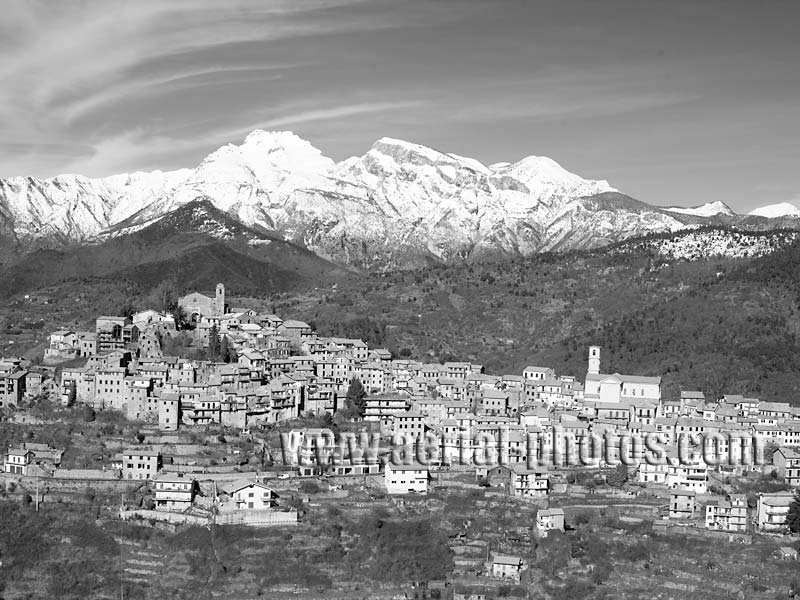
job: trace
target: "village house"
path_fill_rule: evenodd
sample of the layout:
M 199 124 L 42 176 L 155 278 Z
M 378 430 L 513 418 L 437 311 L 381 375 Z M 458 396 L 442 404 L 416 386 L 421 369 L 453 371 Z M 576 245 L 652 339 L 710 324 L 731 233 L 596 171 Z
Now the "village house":
M 155 502 L 157 510 L 177 511 L 184 511 L 191 507 L 194 499 L 197 484 L 195 480 L 191 478 L 182 476 L 184 474 L 162 473 L 155 478 L 153 483 L 154 487 Z
M 430 476 L 428 466 L 419 464 L 395 465 L 391 461 L 386 464 L 384 474 L 384 482 L 388 494 L 392 495 L 417 493 L 418 494 L 427 494 Z
M 376 348 L 378 349 L 373 349 L 368 352 L 367 361 L 373 361 L 379 363 L 387 363 L 391 362 L 392 358 L 391 352 L 385 348 Z
M 425 425 L 424 421 L 425 417 L 422 413 L 410 411 L 407 412 L 399 413 L 392 415 L 393 422 L 392 429 L 392 433 L 396 436 L 402 436 L 411 443 L 422 442 L 425 432 Z
M 177 431 L 179 427 L 181 416 L 180 396 L 176 393 L 164 392 L 158 400 L 158 421 L 159 429 L 163 431 Z
M 670 492 L 669 511 L 669 518 L 672 520 L 690 519 L 694 516 L 696 505 L 696 491 L 677 489 Z
M 239 480 L 227 486 L 226 492 L 233 502 L 232 508 L 236 510 L 266 510 L 273 509 L 277 503 L 277 495 L 271 488 L 264 484 L 257 481 Z
M 673 448 L 667 448 L 667 455 L 668 461 L 667 465 L 666 482 L 667 487 L 675 489 L 694 491 L 699 494 L 703 494 L 707 492 L 708 480 L 708 466 L 701 455 L 696 455 L 692 457 L 687 457 L 682 461 L 678 456 L 677 449 Z
M 542 470 L 528 469 L 518 465 L 513 465 L 510 469 L 510 491 L 514 496 L 525 497 L 542 498 L 547 496 L 549 488 L 549 478 L 546 472 Z
M 521 572 L 523 569 L 523 560 L 518 556 L 499 554 L 494 554 L 491 563 L 491 576 L 504 579 L 511 579 L 515 581 L 519 581 Z
M 375 421 L 380 423 L 382 429 L 389 431 L 394 423 L 394 416 L 405 413 L 408 409 L 410 405 L 410 398 L 404 394 L 396 394 L 368 395 L 365 398 L 365 404 L 364 421 Z
M 793 488 L 800 488 L 800 453 L 798 450 L 789 448 L 780 448 L 774 452 L 772 460 L 777 470 L 778 475 L 788 484 Z
M 565 525 L 565 514 L 563 508 L 549 508 L 537 511 L 536 524 L 537 534 L 541 537 L 547 537 L 549 531 L 555 530 L 564 531 Z
M 306 338 L 311 337 L 313 333 L 310 325 L 302 321 L 296 320 L 285 320 L 277 327 L 279 334 L 295 342 L 299 346 L 302 340 Z
M 493 389 L 482 389 L 478 398 L 476 414 L 483 415 L 491 415 L 498 416 L 508 414 L 509 406 L 509 393 L 503 390 Z
M 674 418 L 680 416 L 683 411 L 683 404 L 680 400 L 670 399 L 662 399 L 659 408 L 659 413 L 657 418 Z
M 638 466 L 637 471 L 637 478 L 640 483 L 651 484 L 666 485 L 668 466 L 666 463 L 661 463 L 646 461 L 641 461 Z
M 162 468 L 162 456 L 159 450 L 143 448 L 131 448 L 123 451 L 122 478 L 136 480 L 153 480 Z
M 78 356 L 85 357 L 90 357 L 95 356 L 98 352 L 98 340 L 96 332 L 78 332 Z
M 124 348 L 126 344 L 131 342 L 132 323 L 130 319 L 126 317 L 112 316 L 101 316 L 96 319 L 96 326 L 95 330 L 96 336 L 97 346 L 96 350 L 98 354 L 106 353 L 116 349 Z
M 18 406 L 24 396 L 26 383 L 26 376 L 27 372 L 20 367 L 20 361 L 16 359 L 0 359 L 0 408 L 11 406 Z
M 712 500 L 706 506 L 706 518 L 705 523 L 707 529 L 712 529 L 733 532 L 744 532 L 747 528 L 747 500 L 746 495 L 740 494 L 728 496 L 725 500 L 721 501 Z
M 39 370 L 33 369 L 26 372 L 25 380 L 24 395 L 29 398 L 35 397 L 45 390 L 44 385 L 46 377 L 45 373 Z
M 391 374 L 390 370 L 385 364 L 373 361 L 356 366 L 354 366 L 353 375 L 361 381 L 366 391 L 371 394 L 381 394 L 389 392 L 391 385 Z
M 174 326 L 175 320 L 173 316 L 150 309 L 134 313 L 131 318 L 132 325 L 138 327 L 139 331 L 143 330 L 146 325 L 157 323 L 163 323 L 170 324 Z
M 125 403 L 125 399 L 126 387 L 125 383 L 126 369 L 122 367 L 108 367 L 110 368 L 100 369 L 95 373 L 94 398 L 92 404 L 94 408 L 99 409 L 109 408 L 115 410 L 123 410 Z
M 44 350 L 44 358 L 52 361 L 58 359 L 70 358 L 78 353 L 79 339 L 77 333 L 69 330 L 59 330 L 50 334 L 48 347 Z
M 790 506 L 796 497 L 793 492 L 776 492 L 774 493 L 761 493 L 758 495 L 755 526 L 758 531 L 766 533 L 776 533 L 783 532 L 787 530 L 786 520 Z
M 527 381 L 543 381 L 555 378 L 555 372 L 552 368 L 546 367 L 528 366 L 523 371 L 523 379 Z
M 33 461 L 34 453 L 23 448 L 10 448 L 7 452 L 4 458 L 4 473 L 23 476 L 28 475 L 28 470 Z

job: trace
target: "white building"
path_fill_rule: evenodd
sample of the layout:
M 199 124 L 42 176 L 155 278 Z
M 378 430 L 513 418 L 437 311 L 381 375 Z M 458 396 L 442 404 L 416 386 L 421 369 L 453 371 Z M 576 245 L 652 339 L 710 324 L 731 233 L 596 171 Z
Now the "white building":
M 493 557 L 491 565 L 491 572 L 492 576 L 505 579 L 512 579 L 516 581 L 520 580 L 520 574 L 523 568 L 523 561 L 519 556 L 496 554 Z
M 241 480 L 233 483 L 227 491 L 229 495 L 232 499 L 237 510 L 263 510 L 272 509 L 276 504 L 277 494 L 269 487 L 259 482 Z
M 185 477 L 181 474 L 166 473 L 159 475 L 154 481 L 156 510 L 181 511 L 191 508 L 194 497 L 196 483 L 194 479 Z
M 547 473 L 542 470 L 532 470 L 515 465 L 510 468 L 510 488 L 513 495 L 524 497 L 546 497 L 548 493 L 549 483 L 549 478 Z
M 708 476 L 708 465 L 703 461 L 702 457 L 698 456 L 690 460 L 687 458 L 682 461 L 673 457 L 667 465 L 666 484 L 669 488 L 692 491 L 698 494 L 704 494 L 707 492 Z
M 563 508 L 550 508 L 537 511 L 537 518 L 536 522 L 537 532 L 540 537 L 547 537 L 549 530 L 555 530 L 564 531 L 565 523 L 565 514 Z
M 599 373 L 600 363 L 600 348 L 592 345 L 589 352 L 589 366 L 586 377 L 584 389 L 584 400 L 598 400 L 605 403 L 618 403 L 622 400 L 646 400 L 657 403 L 661 400 L 661 378 L 629 375 L 623 375 L 618 373 L 610 374 Z
M 10 474 L 20 475 L 24 476 L 27 475 L 29 465 L 31 464 L 33 457 L 33 453 L 23 448 L 16 448 L 14 449 L 10 449 L 5 456 L 4 465 L 4 472 Z
M 794 500 L 794 494 L 791 492 L 777 492 L 775 493 L 763 493 L 759 494 L 758 498 L 756 518 L 756 527 L 759 531 L 766 532 L 781 532 L 787 529 L 786 520 L 790 506 Z
M 430 476 L 429 471 L 427 466 L 419 464 L 399 465 L 395 465 L 390 462 L 385 465 L 384 477 L 386 489 L 389 494 L 406 494 L 413 493 L 426 494 L 428 490 L 428 485 Z
M 747 528 L 747 499 L 745 495 L 741 494 L 729 496 L 725 501 L 711 501 L 706 506 L 706 528 L 711 529 L 733 532 L 744 532 Z
M 647 461 L 641 461 L 638 466 L 637 476 L 640 483 L 665 485 L 667 481 L 667 476 L 668 466 L 666 463 L 658 464 L 652 464 Z

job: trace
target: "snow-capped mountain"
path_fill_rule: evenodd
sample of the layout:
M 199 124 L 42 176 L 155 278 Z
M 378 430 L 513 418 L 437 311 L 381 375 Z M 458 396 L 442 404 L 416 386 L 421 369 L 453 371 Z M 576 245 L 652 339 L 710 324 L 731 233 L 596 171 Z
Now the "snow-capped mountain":
M 675 213 L 698 216 L 705 217 L 710 217 L 721 214 L 722 215 L 731 216 L 735 215 L 728 205 L 721 201 L 716 201 L 701 205 L 701 206 L 685 208 L 683 207 L 670 207 L 666 208 L 667 211 Z
M 726 205 L 717 202 L 694 209 L 660 209 L 624 196 L 604 181 L 586 180 L 568 171 L 549 158 L 533 156 L 511 163 L 484 165 L 478 161 L 392 138 L 380 138 L 365 155 L 336 163 L 306 141 L 289 132 L 255 131 L 240 145 L 228 144 L 209 155 L 197 168 L 165 172 L 123 174 L 96 180 L 69 174 L 45 180 L 19 177 L 0 180 L 0 236 L 11 237 L 18 246 L 48 245 L 104 239 L 141 228 L 199 197 L 248 225 L 273 230 L 331 260 L 364 267 L 399 267 L 468 257 L 526 255 L 542 251 L 592 247 L 652 232 L 672 231 L 733 215 Z
M 770 218 L 779 218 L 783 217 L 800 218 L 800 208 L 788 202 L 781 203 L 763 206 L 753 210 L 748 213 L 749 215 Z

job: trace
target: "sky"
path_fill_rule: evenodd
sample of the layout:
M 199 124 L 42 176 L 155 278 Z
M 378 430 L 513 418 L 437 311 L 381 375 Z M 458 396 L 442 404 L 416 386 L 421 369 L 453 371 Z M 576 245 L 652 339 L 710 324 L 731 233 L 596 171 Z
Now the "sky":
M 690 206 L 720 200 L 740 212 L 779 201 L 800 204 L 800 34 L 800 3 L 795 0 L 406 0 L 166 0 L 48 2 L 5 0 L 0 25 L 0 177 L 78 173 L 94 177 L 132 171 L 192 167 L 224 143 L 240 143 L 252 129 L 292 130 L 336 160 L 365 153 L 376 139 L 387 135 L 491 163 L 544 154 L 587 179 L 605 179 L 620 191 L 651 204 Z

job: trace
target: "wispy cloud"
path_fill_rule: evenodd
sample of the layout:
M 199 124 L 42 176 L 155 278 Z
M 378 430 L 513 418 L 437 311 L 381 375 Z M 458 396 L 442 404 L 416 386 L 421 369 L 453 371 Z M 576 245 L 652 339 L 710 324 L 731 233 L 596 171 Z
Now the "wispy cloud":
M 328 105 L 324 108 L 308 108 L 292 112 L 292 106 L 284 105 L 263 112 L 263 118 L 254 113 L 247 122 L 233 125 L 224 119 L 192 124 L 179 135 L 169 130 L 159 131 L 141 127 L 137 127 L 106 137 L 90 146 L 82 146 L 80 154 L 64 165 L 63 172 L 97 176 L 130 170 L 130 165 L 140 165 L 141 169 L 156 169 L 165 163 L 174 164 L 176 159 L 187 154 L 202 154 L 210 152 L 227 142 L 239 143 L 248 134 L 256 129 L 278 129 L 295 127 L 311 123 L 332 122 L 335 129 L 337 120 L 366 115 L 371 115 L 416 108 L 423 104 L 418 101 L 398 101 L 394 102 L 365 102 L 343 105 Z M 194 167 L 192 163 L 185 163 L 179 166 Z M 34 149 L 42 153 L 46 148 L 39 147 Z M 280 116 L 266 116 L 275 114 Z M 60 147 L 54 149 L 65 150 Z
M 359 9 L 366 0 L 233 0 L 222 3 L 212 0 L 197 0 L 190 3 L 141 0 L 134 3 L 101 1 L 66 5 L 47 2 L 14 2 L 5 7 L 0 33 L 0 177 L 30 163 L 31 154 L 42 153 L 37 174 L 60 162 L 64 145 L 80 145 L 74 159 L 60 168 L 80 167 L 87 145 L 96 148 L 84 168 L 93 172 L 151 152 L 157 142 L 174 149 L 197 143 L 191 136 L 173 140 L 142 119 L 145 102 L 178 102 L 178 92 L 184 104 L 189 93 L 202 100 L 211 88 L 232 89 L 248 84 L 258 84 L 262 89 L 311 62 L 275 59 L 267 51 L 274 42 L 392 27 L 395 23 Z M 229 125 L 248 121 L 254 117 L 246 110 L 240 113 L 234 103 Z M 312 110 L 299 121 L 324 118 L 325 110 L 336 111 L 336 107 Z M 177 106 L 174 120 L 197 117 Z M 349 108 L 356 114 L 381 107 L 364 104 Z M 249 102 L 255 112 L 264 107 L 254 96 Z M 139 143 L 149 139 L 150 150 L 139 149 Z M 229 106 L 216 107 L 222 119 Z M 275 123 L 287 117 L 272 112 Z M 20 145 L 28 150 L 19 154 Z
M 526 119 L 541 120 L 566 118 L 591 118 L 657 109 L 702 99 L 700 91 L 682 91 L 673 89 L 659 80 L 657 70 L 645 61 L 637 64 L 614 65 L 592 70 L 561 65 L 551 65 L 523 77 L 510 74 L 495 81 L 483 82 L 493 93 L 488 97 L 476 88 L 461 91 L 465 95 L 474 100 L 452 111 L 448 117 L 457 121 Z
M 381 113 L 392 110 L 418 107 L 422 105 L 422 101 L 405 101 L 401 102 L 381 102 L 363 103 L 308 110 L 269 119 L 262 124 L 263 127 L 287 127 L 316 121 L 336 119 L 374 113 Z

